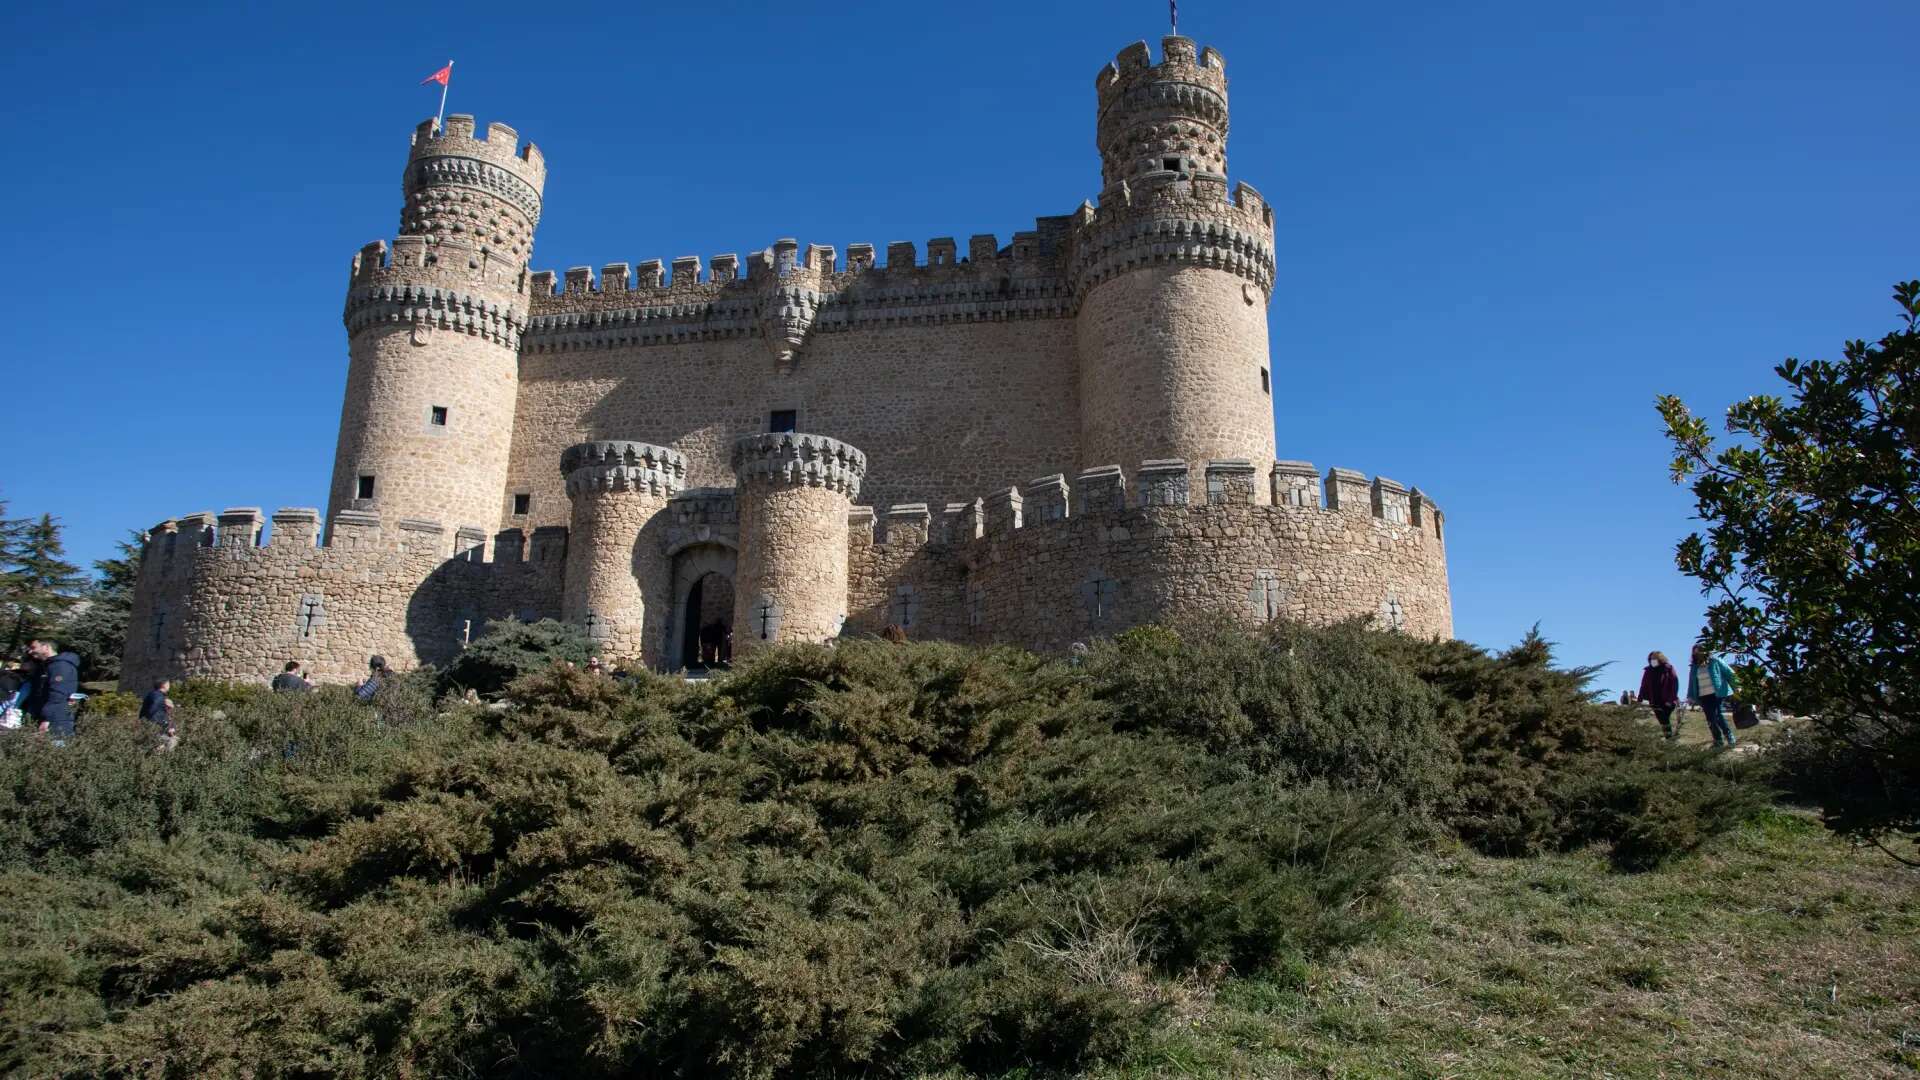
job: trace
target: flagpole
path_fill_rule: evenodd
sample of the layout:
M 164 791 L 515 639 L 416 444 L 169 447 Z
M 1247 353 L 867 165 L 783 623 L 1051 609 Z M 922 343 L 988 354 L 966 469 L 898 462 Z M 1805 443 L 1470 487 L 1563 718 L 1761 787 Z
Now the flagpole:
M 450 86 L 451 71 L 454 61 L 450 59 L 447 65 L 447 78 L 442 83 L 443 88 L 439 111 L 436 116 L 436 129 L 443 129 L 444 114 L 448 91 Z

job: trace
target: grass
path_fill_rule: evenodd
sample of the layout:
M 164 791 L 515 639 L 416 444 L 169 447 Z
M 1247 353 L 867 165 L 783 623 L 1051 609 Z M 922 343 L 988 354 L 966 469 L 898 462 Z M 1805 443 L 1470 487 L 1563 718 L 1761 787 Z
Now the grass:
M 1225 981 L 1191 1020 L 1171 1026 L 1123 1065 L 1090 1075 L 1115 1080 L 1186 1076 L 1357 1078 L 1833 1077 L 1853 1080 L 1920 1076 L 1920 876 L 1875 852 L 1849 847 L 1799 812 L 1776 810 L 1657 872 L 1622 875 L 1595 851 L 1508 861 L 1454 849 L 1420 858 L 1399 882 L 1406 913 L 1391 934 L 1318 965 Z

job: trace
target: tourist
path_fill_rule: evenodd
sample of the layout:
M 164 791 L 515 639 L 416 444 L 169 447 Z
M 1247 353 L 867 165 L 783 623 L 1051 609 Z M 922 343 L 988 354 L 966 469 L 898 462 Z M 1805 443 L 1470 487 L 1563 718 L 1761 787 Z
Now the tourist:
M 1714 747 L 1733 747 L 1736 741 L 1734 734 L 1723 713 L 1723 705 L 1733 692 L 1734 684 L 1731 669 L 1717 657 L 1713 657 L 1705 645 L 1695 645 L 1692 651 L 1692 662 L 1687 679 L 1688 698 L 1698 703 L 1704 713 L 1712 735 Z
M 174 721 L 174 705 L 169 696 L 170 681 L 164 677 L 153 681 L 152 688 L 142 701 L 139 716 L 141 720 L 155 725 L 158 730 L 158 749 L 162 751 L 172 750 L 178 745 L 177 732 Z
M 596 675 L 604 674 L 603 664 L 601 658 L 597 655 L 589 657 L 586 666 L 586 670 L 590 673 Z
M 284 693 L 296 693 L 310 691 L 313 685 L 301 675 L 301 664 L 296 660 L 289 660 L 281 673 L 272 679 L 270 684 L 272 691 Z
M 75 734 L 75 723 L 69 701 L 79 688 L 79 658 L 72 652 L 58 652 L 53 642 L 36 640 L 29 644 L 29 656 L 39 665 L 29 703 L 29 712 L 38 719 L 38 730 L 52 737 L 57 746 Z
M 356 700 L 365 703 L 371 703 L 392 675 L 383 656 L 377 654 L 370 657 L 368 662 L 369 676 L 354 688 Z
M 1658 719 L 1668 740 L 1674 740 L 1677 736 L 1672 717 L 1678 701 L 1679 681 L 1677 671 L 1663 652 L 1654 651 L 1649 654 L 1638 693 L 1640 701 L 1649 705 Z
M 908 634 L 904 627 L 896 623 L 887 625 L 883 630 L 881 634 L 882 639 L 890 643 L 901 644 L 908 642 Z
M 27 668 L 10 666 L 0 670 L 0 730 L 18 730 L 22 726 L 33 681 Z

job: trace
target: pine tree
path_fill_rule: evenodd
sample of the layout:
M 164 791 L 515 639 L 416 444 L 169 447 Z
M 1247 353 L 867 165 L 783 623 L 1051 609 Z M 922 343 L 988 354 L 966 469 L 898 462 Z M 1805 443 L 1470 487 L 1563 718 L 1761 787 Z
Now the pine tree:
M 88 586 L 81 603 L 75 606 L 60 634 L 61 644 L 77 653 L 90 679 L 109 680 L 118 678 L 138 569 L 137 562 L 141 533 L 131 530 L 128 539 L 118 543 L 119 556 L 93 562 L 96 579 Z
M 45 513 L 37 520 L 27 519 L 13 522 L 13 535 L 6 547 L 0 571 L 0 617 L 5 618 L 6 651 L 10 656 L 19 653 L 30 639 L 52 635 L 78 599 L 84 583 L 80 570 L 66 559 L 58 521 Z

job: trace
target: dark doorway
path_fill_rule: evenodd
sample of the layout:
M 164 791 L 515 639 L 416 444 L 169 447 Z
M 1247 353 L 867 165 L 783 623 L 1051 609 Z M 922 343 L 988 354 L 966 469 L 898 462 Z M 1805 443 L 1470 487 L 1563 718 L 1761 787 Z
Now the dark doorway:
M 710 572 L 703 575 L 692 584 L 686 596 L 680 636 L 681 647 L 679 661 L 682 668 L 691 670 L 731 664 L 733 593 L 732 582 L 722 574 Z

